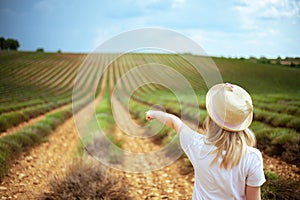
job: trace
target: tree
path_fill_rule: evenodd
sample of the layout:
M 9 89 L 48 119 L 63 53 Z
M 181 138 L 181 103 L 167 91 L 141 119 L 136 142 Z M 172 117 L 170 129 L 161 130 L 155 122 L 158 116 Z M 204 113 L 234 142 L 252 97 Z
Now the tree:
M 44 49 L 42 48 L 37 48 L 36 52 L 44 52 Z
M 17 50 L 20 46 L 19 42 L 16 40 L 11 38 L 5 39 L 4 37 L 0 37 L 0 49 L 3 50 Z
M 17 50 L 19 47 L 20 46 L 18 41 L 14 39 L 9 38 L 5 40 L 5 47 L 10 50 Z
M 291 67 L 295 67 L 296 66 L 292 61 L 290 65 Z
M 0 50 L 4 50 L 5 48 L 5 41 L 4 37 L 0 37 Z
M 259 63 L 266 64 L 270 64 L 271 62 L 269 59 L 264 56 L 261 56 L 259 59 Z

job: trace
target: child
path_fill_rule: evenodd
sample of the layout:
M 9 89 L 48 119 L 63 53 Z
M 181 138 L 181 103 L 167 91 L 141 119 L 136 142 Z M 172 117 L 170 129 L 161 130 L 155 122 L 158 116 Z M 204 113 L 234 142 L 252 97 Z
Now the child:
M 246 199 L 261 200 L 260 187 L 265 181 L 262 156 L 259 150 L 253 147 L 256 141 L 253 132 L 248 129 L 253 117 L 253 109 L 251 97 L 244 89 L 236 85 L 226 83 L 224 84 L 218 84 L 210 88 L 206 96 L 206 106 L 208 115 L 205 121 L 205 135 L 200 134 L 192 130 L 177 117 L 173 115 L 159 111 L 149 111 L 145 114 L 147 120 L 157 119 L 169 127 L 174 128 L 179 135 L 181 146 L 191 162 L 193 166 L 195 174 L 195 179 L 193 195 L 193 199 L 211 199 L 215 200 L 220 199 Z

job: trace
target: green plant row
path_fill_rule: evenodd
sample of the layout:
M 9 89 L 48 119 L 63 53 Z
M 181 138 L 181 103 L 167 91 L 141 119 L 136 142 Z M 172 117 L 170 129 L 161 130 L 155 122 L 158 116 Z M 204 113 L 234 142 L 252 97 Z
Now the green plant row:
M 271 94 L 273 93 L 269 94 L 261 95 L 255 95 L 255 94 L 251 97 L 253 97 L 253 101 L 259 103 L 274 103 L 278 104 L 293 105 L 299 105 L 300 99 L 300 98 L 299 94 L 295 94 L 291 95 L 292 94 L 278 93 Z
M 46 115 L 44 119 L 41 120 L 32 125 L 26 127 L 12 134 L 0 137 L 0 180 L 4 177 L 9 167 L 13 160 L 17 159 L 22 152 L 26 151 L 36 145 L 45 141 L 45 137 L 55 130 L 56 127 L 61 124 L 67 119 L 72 116 L 72 111 L 71 106 L 69 106 L 62 110 Z
M 1 84 L 0 87 L 0 100 L 1 104 L 8 104 L 11 102 L 12 104 L 16 103 L 25 102 L 31 100 L 36 99 L 42 96 L 49 97 L 51 97 L 47 91 L 45 90 L 47 89 L 38 89 L 34 86 L 26 85 L 19 86 L 18 88 L 14 87 L 10 88 L 10 85 L 14 85 L 16 83 L 8 83 L 4 84 Z
M 298 106 L 292 105 L 288 103 L 268 103 L 254 102 L 254 107 L 262 110 L 279 113 L 291 115 L 298 117 L 300 117 L 300 107 Z
M 254 111 L 254 119 L 257 121 L 261 121 L 275 127 L 284 127 L 293 129 L 297 131 L 298 132 L 300 132 L 300 118 L 291 115 L 280 113 L 281 114 L 255 108 Z
M 45 103 L 45 101 L 41 99 L 34 99 L 34 100 L 17 103 L 15 103 L 11 104 L 13 103 L 4 104 L 0 105 L 0 114 L 7 112 L 15 111 L 21 109 L 22 109 L 33 106 L 37 106 Z
M 50 56 L 43 59 L 26 63 L 19 62 L 11 63 L 6 66 L 11 69 L 7 72 L 1 70 L 2 73 L 5 74 L 5 78 L 1 81 L 5 81 L 5 82 L 9 81 L 21 83 L 19 84 L 22 85 L 34 82 L 43 76 L 51 72 L 49 65 L 46 64 L 48 63 L 52 64 L 50 66 L 57 62 L 58 58 L 58 57 L 54 56 Z
M 20 71 L 18 70 L 24 69 L 33 64 L 34 63 L 41 63 L 45 61 L 45 60 L 52 59 L 52 57 L 48 55 L 50 54 L 45 54 L 41 56 L 34 53 L 17 52 L 13 53 L 6 54 L 2 52 L 0 54 L 1 57 L 0 61 L 0 65 L 1 71 L 4 76 L 4 80 L 11 80 L 11 78 L 18 78 L 16 77 L 11 77 L 6 75 L 11 74 L 15 74 Z
M 31 104 L 30 100 L 31 101 L 40 101 L 47 102 L 51 101 L 55 102 L 57 99 L 59 100 L 63 98 L 70 98 L 70 95 L 67 96 L 66 93 L 59 95 L 55 93 L 51 93 L 47 88 L 38 88 L 34 86 L 27 86 L 25 85 L 19 88 L 12 88 L 12 89 L 5 92 L 0 88 L 0 99 L 1 109 L 5 109 L 3 110 L 5 111 L 11 108 L 18 107 L 27 107 L 23 104 Z M 7 109 L 4 108 L 7 107 Z M 20 104 L 21 106 L 18 105 Z
M 63 100 L 55 103 L 53 102 L 32 107 L 26 108 L 22 110 L 11 112 L 3 114 L 0 115 L 0 131 L 4 131 L 25 121 L 27 121 L 32 118 L 36 117 L 52 110 L 53 109 L 63 105 L 69 102 L 68 100 Z

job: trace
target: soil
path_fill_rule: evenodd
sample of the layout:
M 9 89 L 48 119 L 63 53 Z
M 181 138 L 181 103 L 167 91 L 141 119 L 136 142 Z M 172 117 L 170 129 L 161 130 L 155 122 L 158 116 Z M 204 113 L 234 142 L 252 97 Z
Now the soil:
M 263 153 L 264 166 L 265 170 L 276 173 L 277 174 L 281 177 L 285 179 L 289 179 L 296 180 L 300 181 L 300 169 L 295 165 L 288 164 L 285 162 L 280 160 L 280 158 L 274 158 L 267 155 Z
M 112 169 L 111 170 L 115 175 L 119 177 L 121 176 L 125 177 L 126 186 L 128 187 L 129 194 L 132 199 L 191 199 L 193 188 L 193 184 L 194 180 L 192 167 L 186 171 L 182 170 L 182 166 L 185 166 L 185 162 L 182 158 L 177 160 L 168 166 L 154 171 L 142 173 L 131 173 L 119 171 Z M 123 145 L 122 148 L 127 151 L 143 153 L 144 152 L 149 152 L 157 150 L 161 148 L 161 145 L 156 144 L 150 139 L 142 139 L 134 137 L 130 137 L 122 132 L 116 127 L 115 132 L 116 138 L 122 141 Z M 154 165 L 153 160 L 149 159 L 148 160 L 146 155 L 143 161 L 143 165 L 135 167 L 140 171 L 139 167 L 143 168 L 145 166 L 150 165 Z M 123 160 L 123 165 L 132 165 L 132 163 L 136 163 L 129 157 L 125 158 L 124 162 Z M 124 108 L 123 109 L 119 103 L 118 111 L 122 112 Z M 133 127 L 128 127 L 129 134 L 132 130 L 133 132 Z M 162 159 L 161 162 L 165 162 Z

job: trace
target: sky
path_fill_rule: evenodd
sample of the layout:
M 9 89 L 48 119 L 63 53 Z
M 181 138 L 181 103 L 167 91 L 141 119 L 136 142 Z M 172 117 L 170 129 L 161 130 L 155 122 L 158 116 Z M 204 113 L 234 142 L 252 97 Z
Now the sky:
M 46 51 L 79 52 L 89 53 L 104 42 L 124 32 L 142 28 L 163 28 L 175 31 L 193 40 L 204 49 L 207 54 L 213 56 L 240 57 L 260 56 L 273 57 L 300 57 L 300 0 L 209 0 L 106 0 L 25 0 L 0 0 L 0 36 L 7 38 L 13 38 L 18 40 L 20 44 L 19 50 L 34 51 L 38 48 L 42 48 Z

